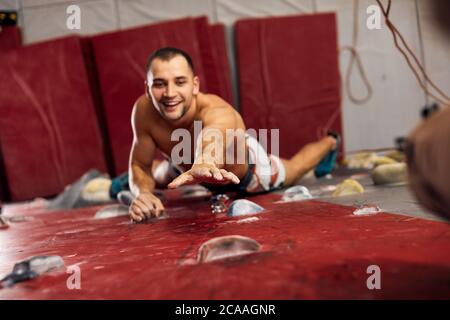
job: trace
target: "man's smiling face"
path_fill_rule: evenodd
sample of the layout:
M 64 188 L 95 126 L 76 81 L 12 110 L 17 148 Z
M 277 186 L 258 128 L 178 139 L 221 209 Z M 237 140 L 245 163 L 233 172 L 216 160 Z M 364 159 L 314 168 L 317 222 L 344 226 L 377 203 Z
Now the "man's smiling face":
M 150 69 L 147 76 L 147 82 L 149 93 L 155 107 L 164 118 L 169 121 L 176 121 L 182 118 L 187 112 L 191 106 L 193 98 L 199 93 L 199 80 L 197 76 L 194 76 L 193 72 L 185 58 L 181 55 L 177 55 L 166 61 L 156 57 L 152 62 Z

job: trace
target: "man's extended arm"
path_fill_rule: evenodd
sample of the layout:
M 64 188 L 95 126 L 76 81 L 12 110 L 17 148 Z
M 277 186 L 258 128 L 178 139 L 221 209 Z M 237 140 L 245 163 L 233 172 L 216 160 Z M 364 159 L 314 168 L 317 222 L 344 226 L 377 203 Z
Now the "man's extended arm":
M 155 145 L 151 136 L 146 130 L 144 126 L 145 116 L 145 109 L 137 103 L 134 108 L 132 114 L 132 126 L 134 138 L 130 155 L 129 172 L 129 182 L 130 188 L 135 197 L 135 199 L 130 207 L 130 215 L 133 220 L 139 221 L 152 216 L 158 216 L 163 212 L 164 208 L 160 200 L 153 193 L 155 186 L 155 181 L 152 175 L 151 169 L 155 151 Z
M 244 130 L 245 128 L 242 122 L 231 107 L 226 106 L 212 108 L 203 116 L 203 129 L 198 141 L 197 150 L 192 168 L 175 179 L 167 187 L 174 188 L 186 184 L 193 184 L 203 182 L 215 184 L 239 183 L 239 178 L 233 173 L 225 170 L 226 152 L 232 143 L 234 143 L 233 139 L 226 139 L 226 133 L 227 129 L 240 129 Z

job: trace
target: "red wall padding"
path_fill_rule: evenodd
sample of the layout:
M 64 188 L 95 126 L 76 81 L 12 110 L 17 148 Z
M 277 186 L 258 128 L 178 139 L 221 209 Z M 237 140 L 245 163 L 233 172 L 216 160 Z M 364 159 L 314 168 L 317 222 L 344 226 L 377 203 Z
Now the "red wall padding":
M 20 47 L 22 44 L 21 34 L 20 29 L 21 28 L 13 26 L 9 26 L 7 27 L 3 27 L 1 31 L 0 32 L 0 50 L 3 51 L 8 49 L 12 49 Z
M 14 49 L 20 47 L 22 43 L 21 38 L 21 33 L 19 27 L 12 26 L 8 26 L 2 28 L 0 32 L 0 51 L 3 52 L 10 49 Z M 8 187 L 7 188 L 6 178 L 4 170 L 4 166 L 3 159 L 0 159 L 0 203 L 2 201 L 9 200 Z M 2 157 L 1 152 L 0 153 L 0 158 Z
M 209 88 L 206 82 L 206 75 L 203 65 L 203 56 L 196 30 L 199 26 L 194 19 L 188 18 L 115 32 L 92 37 L 92 41 L 104 107 L 106 115 L 107 125 L 112 150 L 116 175 L 127 170 L 129 154 L 132 141 L 132 132 L 130 123 L 132 107 L 136 99 L 144 93 L 145 68 L 148 56 L 155 50 L 167 46 L 173 46 L 183 49 L 192 56 L 197 74 L 200 78 L 202 91 L 207 92 Z
M 216 55 L 213 51 L 213 36 L 211 27 L 208 23 L 207 17 L 201 17 L 193 19 L 195 27 L 196 33 L 196 37 L 198 41 L 201 58 L 202 68 L 204 72 L 205 77 L 201 83 L 200 86 L 202 92 L 214 94 L 221 95 L 221 89 L 219 77 L 218 72 L 218 63 Z M 197 65 L 194 60 L 194 65 Z
M 231 82 L 230 66 L 229 64 L 227 48 L 225 32 L 225 26 L 221 24 L 216 24 L 211 26 L 210 26 L 212 37 L 212 51 L 215 57 L 216 62 L 218 69 L 219 86 L 218 95 L 231 104 L 233 104 L 233 98 Z
M 319 131 L 330 119 L 331 129 L 341 132 L 342 128 L 340 112 L 340 81 L 338 65 L 338 50 L 335 14 L 318 14 L 312 15 L 243 20 L 236 23 L 237 58 L 239 78 L 240 109 L 248 128 L 280 128 L 280 155 L 286 157 L 291 156 L 307 143 L 317 140 Z
M 205 72 L 205 80 L 203 84 L 201 84 L 201 90 L 208 93 L 218 95 L 228 102 L 232 104 L 231 79 L 228 59 L 224 27 L 223 25 L 209 25 L 207 17 L 200 17 L 194 19 L 196 27 L 197 37 L 199 42 L 202 58 L 203 68 Z
M 105 164 L 101 138 L 97 122 L 82 51 L 81 42 L 78 37 L 70 37 L 9 51 L 0 57 L 0 115 L 0 128 L 1 146 L 4 157 L 7 177 L 11 194 L 12 200 L 24 200 L 39 196 L 49 196 L 61 192 L 66 185 L 74 181 L 92 167 L 105 172 Z

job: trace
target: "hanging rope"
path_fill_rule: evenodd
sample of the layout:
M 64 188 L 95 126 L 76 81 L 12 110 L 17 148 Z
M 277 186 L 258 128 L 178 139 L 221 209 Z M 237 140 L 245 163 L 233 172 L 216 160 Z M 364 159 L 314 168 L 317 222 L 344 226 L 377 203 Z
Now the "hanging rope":
M 450 104 L 450 98 L 431 80 L 420 62 L 414 53 L 410 48 L 406 42 L 403 36 L 395 26 L 394 26 L 389 17 L 392 1 L 388 0 L 388 3 L 386 8 L 383 6 L 380 0 L 376 0 L 382 12 L 385 19 L 386 24 L 390 30 L 393 36 L 395 46 L 400 52 L 403 56 L 416 78 L 420 86 L 428 96 L 434 99 L 439 103 L 445 105 Z M 438 94 L 437 96 L 429 90 L 426 84 L 429 84 Z M 399 43 L 399 38 L 405 49 L 402 48 Z M 411 56 L 415 64 L 415 66 L 412 62 L 408 54 Z M 419 70 L 418 72 L 417 67 Z
M 353 31 L 352 42 L 351 46 L 343 46 L 340 50 L 347 50 L 351 53 L 349 64 L 348 64 L 345 76 L 345 87 L 347 91 L 347 95 L 352 102 L 356 104 L 363 104 L 370 100 L 373 94 L 373 90 L 364 68 L 361 58 L 357 50 L 357 46 L 359 31 L 358 17 L 359 9 L 359 4 L 358 0 L 353 0 Z M 359 98 L 354 95 L 352 90 L 351 81 L 351 76 L 353 68 L 355 62 L 362 79 L 367 90 L 366 96 Z

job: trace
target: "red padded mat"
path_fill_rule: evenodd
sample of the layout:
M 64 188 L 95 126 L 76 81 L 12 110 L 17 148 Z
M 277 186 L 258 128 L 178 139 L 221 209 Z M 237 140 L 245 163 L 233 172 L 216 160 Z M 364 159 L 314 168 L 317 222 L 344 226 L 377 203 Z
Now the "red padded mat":
M 20 47 L 22 44 L 21 34 L 20 29 L 19 27 L 11 26 L 3 27 L 1 31 L 0 32 L 0 50 L 3 51 L 8 49 L 12 49 Z
M 7 26 L 2 28 L 0 32 L 0 51 L 4 52 L 9 49 L 12 49 L 20 47 L 22 43 L 21 38 L 21 33 L 19 27 L 11 26 Z M 2 201 L 9 200 L 8 190 L 4 168 L 3 159 L 0 159 L 0 202 Z M 2 157 L 1 152 L 0 153 L 0 157 Z
M 17 201 L 40 196 L 49 196 L 61 192 L 66 185 L 76 180 L 88 170 L 94 168 L 105 172 L 104 154 L 81 47 L 81 40 L 77 37 L 69 37 L 12 50 L 1 56 L 0 63 L 0 115 L 0 136 L 7 177 L 12 200 Z
M 353 216 L 354 208 L 316 201 L 278 203 L 280 195 L 264 195 L 250 198 L 268 210 L 254 216 L 258 220 L 242 221 L 249 216 L 234 218 L 211 214 L 208 201 L 171 201 L 166 206 L 169 218 L 144 224 L 133 224 L 125 217 L 97 220 L 92 219 L 97 208 L 50 213 L 32 214 L 23 222 L 11 223 L 10 229 L 0 230 L 0 242 L 4 248 L 0 253 L 0 274 L 8 273 L 17 260 L 40 254 L 59 254 L 68 266 L 77 264 L 81 271 L 81 290 L 69 290 L 65 285 L 70 275 L 64 272 L 49 274 L 9 289 L 0 290 L 0 299 L 282 299 L 311 299 L 316 298 L 335 299 L 450 298 L 450 259 L 448 252 L 450 241 L 450 224 L 382 213 L 371 216 Z M 204 241 L 223 235 L 239 235 L 253 238 L 262 245 L 262 251 L 250 255 L 199 265 L 186 263 L 196 258 L 198 249 Z M 381 290 L 369 290 L 366 285 L 368 277 L 367 268 L 372 265 L 379 265 L 381 273 Z
M 215 24 L 210 27 L 213 41 L 213 50 L 218 68 L 219 89 L 218 94 L 225 100 L 231 104 L 233 104 L 233 99 L 231 82 L 230 67 L 229 63 L 225 31 L 225 26 L 221 24 Z
M 213 44 L 214 46 L 213 39 L 212 29 L 208 22 L 207 17 L 200 17 L 194 19 L 196 31 L 201 57 L 202 67 L 204 71 L 205 77 L 204 81 L 200 83 L 201 91 L 212 94 L 221 95 L 221 87 L 219 82 L 218 67 L 218 63 L 217 58 L 214 51 Z
M 132 140 L 132 132 L 130 122 L 132 107 L 138 97 L 144 94 L 145 68 L 148 56 L 155 50 L 167 46 L 173 46 L 183 49 L 192 56 L 195 68 L 202 84 L 202 91 L 208 91 L 202 58 L 201 49 L 196 30 L 197 25 L 194 19 L 188 18 L 120 31 L 92 37 L 92 41 L 107 123 L 107 127 L 111 144 L 116 174 L 120 174 L 127 170 L 129 154 Z
M 340 98 L 340 82 L 338 64 L 338 49 L 335 14 L 318 14 L 312 15 L 243 20 L 236 23 L 237 58 L 239 76 L 240 106 L 247 128 L 266 129 L 280 128 L 280 154 L 284 157 L 290 157 L 304 145 L 318 139 L 318 130 L 326 126 L 341 133 Z

